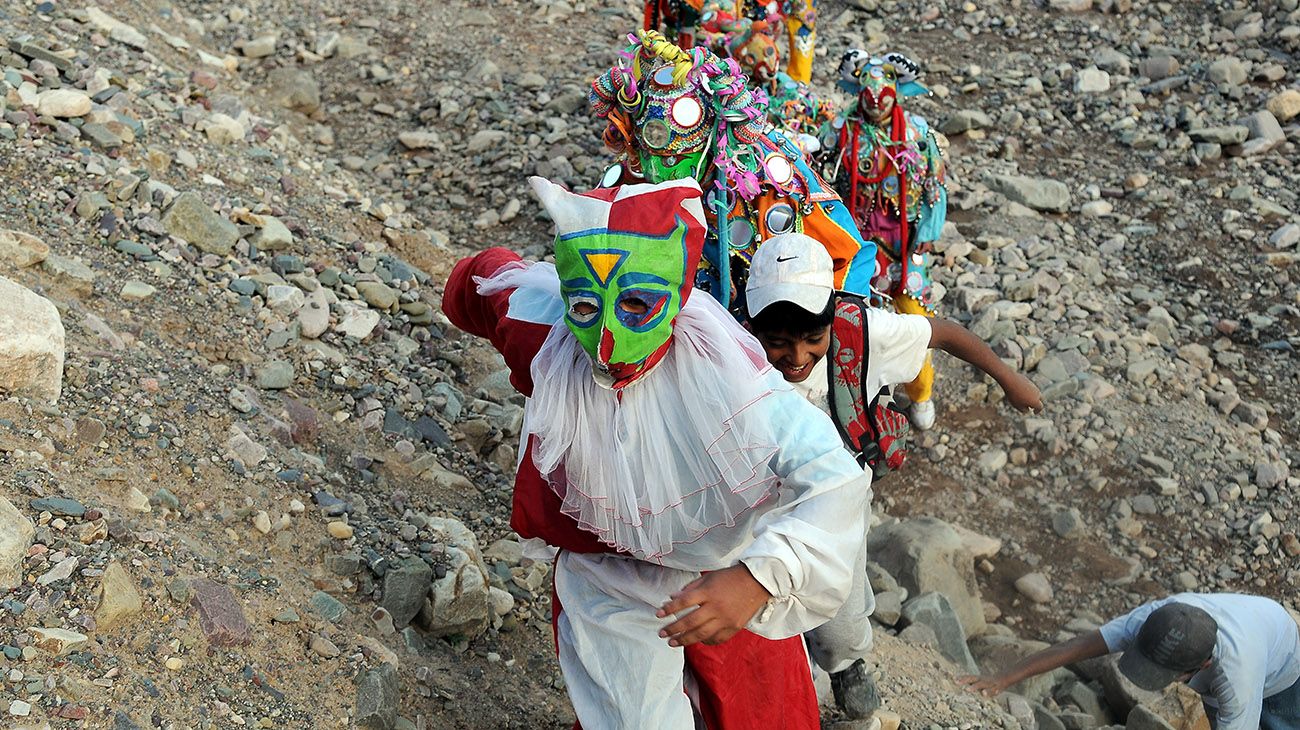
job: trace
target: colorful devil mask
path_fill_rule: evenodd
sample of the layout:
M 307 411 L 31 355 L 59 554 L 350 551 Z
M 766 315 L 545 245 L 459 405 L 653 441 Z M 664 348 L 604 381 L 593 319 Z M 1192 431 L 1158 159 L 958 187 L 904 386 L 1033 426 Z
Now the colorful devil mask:
M 699 184 L 690 179 L 657 184 L 628 185 L 575 194 L 537 176 L 529 180 L 556 225 L 555 262 L 566 312 L 564 321 L 591 359 L 597 382 L 609 388 L 622 388 L 650 370 L 667 353 L 675 320 L 690 293 L 706 231 Z
M 857 115 L 873 123 L 880 123 L 889 118 L 900 96 L 906 97 L 929 93 L 917 80 L 920 74 L 920 65 L 903 55 L 892 52 L 876 56 L 859 49 L 851 49 L 842 56 L 838 70 L 840 77 L 839 86 L 844 90 L 857 96 L 855 107 Z
M 717 167 L 732 188 L 741 174 L 732 158 L 761 137 L 765 120 L 766 95 L 746 88 L 745 79 L 734 59 L 723 59 L 702 48 L 680 49 L 655 32 L 641 31 L 621 57 L 618 64 L 595 79 L 590 96 L 593 113 L 609 122 L 604 134 L 605 144 L 620 155 L 620 162 L 609 172 L 604 184 L 613 184 L 623 177 L 625 165 L 633 177 L 655 182 L 691 177 L 701 182 Z

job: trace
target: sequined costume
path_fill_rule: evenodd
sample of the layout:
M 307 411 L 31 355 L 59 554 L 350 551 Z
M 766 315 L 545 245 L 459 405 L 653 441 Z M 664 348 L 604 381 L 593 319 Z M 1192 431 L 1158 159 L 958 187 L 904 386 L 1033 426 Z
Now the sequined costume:
M 661 30 L 681 47 L 687 49 L 699 45 L 706 46 L 719 55 L 737 59 L 746 73 L 760 83 L 766 83 L 781 70 L 781 52 L 777 39 L 785 35 L 785 73 L 794 80 L 804 83 L 810 82 L 815 44 L 816 11 L 814 0 L 774 0 L 765 3 L 752 0 L 646 0 L 644 7 L 644 30 Z
M 826 247 L 835 263 L 837 287 L 866 294 L 876 267 L 875 247 L 858 233 L 847 207 L 806 161 L 800 147 L 768 122 L 766 93 L 746 87 L 746 79 L 733 59 L 721 58 L 703 48 L 681 49 L 656 32 L 641 31 L 616 65 L 594 80 L 591 93 L 592 113 L 608 122 L 603 139 L 618 158 L 602 179 L 602 186 L 693 177 L 705 187 L 710 232 L 697 285 L 730 307 L 734 290 L 742 293 L 747 262 L 759 243 L 772 235 L 796 231 L 815 237 Z
M 882 262 L 873 285 L 879 291 L 912 297 L 932 313 L 933 308 L 926 250 L 940 236 L 946 217 L 945 163 L 936 136 L 924 118 L 903 110 L 897 98 L 926 91 L 915 82 L 914 64 L 897 53 L 878 58 L 855 50 L 847 52 L 841 63 L 841 86 L 856 94 L 856 99 L 844 113 L 823 129 L 822 142 L 831 151 L 828 173 L 850 207 L 861 234 L 878 242 Z
M 929 271 L 929 246 L 940 237 L 946 217 L 945 165 L 937 137 L 924 118 L 904 111 L 898 99 L 927 92 L 917 81 L 919 66 L 901 54 L 892 53 L 877 57 L 855 49 L 846 53 L 840 63 L 840 86 L 856 96 L 847 111 L 824 129 L 821 142 L 828 148 L 829 176 L 851 208 L 860 232 L 877 243 L 879 264 L 872 288 L 891 297 L 898 312 L 933 316 L 936 310 Z M 934 372 L 928 359 L 919 376 L 905 388 L 913 404 L 925 404 L 930 415 Z

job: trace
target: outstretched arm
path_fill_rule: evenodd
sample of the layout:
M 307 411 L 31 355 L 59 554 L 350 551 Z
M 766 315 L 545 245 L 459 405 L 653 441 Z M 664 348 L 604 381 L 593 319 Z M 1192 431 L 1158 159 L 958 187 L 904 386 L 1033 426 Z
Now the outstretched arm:
M 1024 680 L 1083 660 L 1102 656 L 1109 653 L 1109 649 L 1100 631 L 1092 631 L 1062 643 L 1057 644 L 1036 653 L 998 674 L 989 676 L 978 676 L 970 675 L 959 677 L 958 682 L 985 696 L 995 696 L 1010 686 Z
M 973 365 L 995 379 L 1003 389 L 1011 403 L 1019 410 L 1040 411 L 1043 407 L 1039 390 L 1030 380 L 1010 367 L 997 356 L 987 344 L 964 327 L 954 322 L 936 317 L 931 322 L 932 331 L 930 345 L 934 349 L 940 349 Z

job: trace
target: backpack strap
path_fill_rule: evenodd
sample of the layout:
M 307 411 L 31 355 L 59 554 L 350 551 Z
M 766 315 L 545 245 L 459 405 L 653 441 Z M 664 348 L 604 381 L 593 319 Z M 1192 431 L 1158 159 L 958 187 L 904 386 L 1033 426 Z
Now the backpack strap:
M 832 417 L 843 442 L 858 455 L 874 444 L 870 419 L 871 402 L 876 394 L 865 394 L 865 380 L 869 355 L 869 343 L 866 311 L 869 306 L 862 297 L 846 292 L 836 292 L 835 316 L 831 326 L 831 344 L 828 354 L 830 360 L 828 368 L 828 399 Z

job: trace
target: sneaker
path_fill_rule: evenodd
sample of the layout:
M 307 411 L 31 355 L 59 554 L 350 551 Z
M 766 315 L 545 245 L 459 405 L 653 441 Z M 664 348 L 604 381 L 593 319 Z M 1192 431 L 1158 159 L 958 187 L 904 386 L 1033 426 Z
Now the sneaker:
M 830 675 L 832 692 L 837 706 L 851 719 L 869 719 L 882 704 L 872 674 L 867 671 L 864 661 L 860 658 L 848 668 Z
M 921 431 L 925 431 L 932 428 L 936 419 L 936 411 L 934 403 L 931 399 L 925 401 L 913 403 L 909 411 L 909 419 L 913 427 Z

